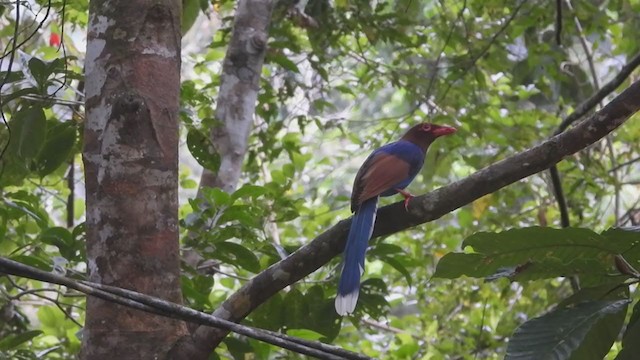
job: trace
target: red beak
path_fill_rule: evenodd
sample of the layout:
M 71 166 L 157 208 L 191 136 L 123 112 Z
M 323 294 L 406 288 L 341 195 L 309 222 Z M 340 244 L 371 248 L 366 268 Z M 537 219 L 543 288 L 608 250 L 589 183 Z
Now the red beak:
M 431 131 L 437 137 L 451 134 L 456 132 L 457 131 L 455 128 L 447 126 L 439 126 Z

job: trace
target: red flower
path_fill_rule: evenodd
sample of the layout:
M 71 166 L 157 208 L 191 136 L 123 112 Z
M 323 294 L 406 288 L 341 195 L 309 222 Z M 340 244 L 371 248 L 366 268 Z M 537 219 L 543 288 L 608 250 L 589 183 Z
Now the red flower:
M 53 32 L 50 34 L 49 43 L 50 46 L 54 46 L 56 47 L 60 45 L 61 41 L 60 35 L 54 32 Z

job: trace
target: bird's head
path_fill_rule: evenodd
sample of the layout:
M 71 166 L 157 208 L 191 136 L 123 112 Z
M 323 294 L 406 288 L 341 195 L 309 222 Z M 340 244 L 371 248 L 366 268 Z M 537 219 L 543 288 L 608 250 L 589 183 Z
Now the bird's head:
M 457 132 L 455 128 L 449 126 L 432 124 L 433 123 L 422 123 L 417 125 L 416 125 L 409 129 L 402 139 L 413 143 L 419 146 L 426 151 L 429 146 L 436 138 Z

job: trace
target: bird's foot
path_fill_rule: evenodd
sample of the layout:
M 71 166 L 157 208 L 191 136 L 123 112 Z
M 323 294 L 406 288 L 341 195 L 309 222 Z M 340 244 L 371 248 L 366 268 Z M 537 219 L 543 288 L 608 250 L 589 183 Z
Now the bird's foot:
M 405 198 L 404 203 L 405 210 L 408 211 L 408 206 L 410 201 L 414 196 L 410 193 L 402 189 L 397 189 L 395 190 Z

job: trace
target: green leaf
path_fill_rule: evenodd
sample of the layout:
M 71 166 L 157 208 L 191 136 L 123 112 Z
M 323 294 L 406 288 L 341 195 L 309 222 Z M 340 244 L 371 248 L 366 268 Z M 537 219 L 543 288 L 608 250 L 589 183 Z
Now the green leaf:
M 251 212 L 251 207 L 247 205 L 232 205 L 225 209 L 223 214 L 220 218 L 220 223 L 224 223 L 230 221 L 236 220 L 245 226 L 256 228 L 261 228 L 262 219 Z
M 464 275 L 481 278 L 496 274 L 510 268 L 521 270 L 511 272 L 516 280 L 530 280 L 572 275 L 580 275 L 590 284 L 609 282 L 608 273 L 613 271 L 613 256 L 639 244 L 640 237 L 622 239 L 614 242 L 590 230 L 577 228 L 556 229 L 540 227 L 515 229 L 497 233 L 482 232 L 469 236 L 463 243 L 463 247 L 471 247 L 475 253 L 451 253 L 444 256 L 439 262 L 434 276 L 444 278 L 456 278 Z
M 190 306 L 199 309 L 205 309 L 211 305 L 209 295 L 211 292 L 211 288 L 206 288 L 204 280 L 199 280 L 196 278 L 210 278 L 212 283 L 214 279 L 210 276 L 205 276 L 199 275 L 194 279 L 184 276 L 181 277 L 181 285 L 184 296 L 189 302 Z
M 573 307 L 556 309 L 545 315 L 526 322 L 517 329 L 509 342 L 505 359 L 510 360 L 539 359 L 547 359 L 562 360 L 572 358 L 572 354 L 579 352 L 583 354 L 591 354 L 589 358 L 600 359 L 607 353 L 620 329 L 610 325 L 610 321 L 620 316 L 624 317 L 625 310 L 630 300 L 616 300 L 614 301 L 599 301 L 579 303 Z M 583 340 L 591 330 L 596 330 L 596 326 L 601 338 L 587 342 Z M 601 320 L 606 320 L 605 324 L 601 324 Z
M 250 318 L 253 325 L 260 328 L 276 331 L 283 327 L 285 320 L 284 321 L 286 308 L 283 304 L 284 303 L 283 294 L 277 293 L 251 313 Z
M 65 228 L 61 227 L 51 227 L 51 228 L 44 229 L 40 235 L 40 239 L 43 243 L 51 245 L 58 247 L 61 255 L 67 259 L 74 259 L 76 256 L 76 247 L 71 232 Z
M 413 286 L 412 285 L 412 277 L 409 271 L 408 270 L 402 263 L 398 258 L 385 256 L 380 258 L 381 260 L 385 262 L 391 266 L 396 270 L 402 274 L 405 278 L 409 287 Z
M 209 204 L 213 204 L 219 206 L 226 206 L 231 204 L 232 202 L 231 196 L 226 192 L 219 188 L 209 188 L 207 187 L 202 189 L 203 196 L 207 200 Z
M 182 13 L 181 34 L 184 36 L 193 25 L 200 12 L 200 0 L 182 0 Z
M 58 308 L 54 306 L 43 306 L 38 309 L 37 316 L 41 324 L 41 327 L 45 335 L 52 335 L 58 337 L 66 337 L 66 330 L 68 326 L 76 326 L 66 319 L 64 313 Z
M 324 296 L 324 292 L 321 286 L 315 285 L 308 289 L 305 294 L 305 299 L 308 309 L 308 313 L 306 317 L 309 320 L 304 324 L 304 328 L 312 330 L 325 336 L 322 341 L 329 342 L 333 341 L 338 335 L 340 331 L 342 321 L 342 317 L 337 314 L 335 310 L 333 297 L 328 298 Z
M 376 278 L 371 278 L 362 282 L 357 306 L 356 307 L 356 313 L 361 312 L 367 313 L 374 318 L 378 318 L 384 315 L 389 307 L 389 305 L 385 298 L 388 293 L 386 285 L 382 279 Z
M 235 337 L 231 336 L 227 336 L 223 341 L 234 359 L 235 360 L 245 360 L 245 354 L 249 353 L 253 351 L 253 349 L 250 345 L 247 340 L 241 340 Z
M 312 330 L 306 329 L 288 329 L 287 331 L 287 335 L 293 336 L 299 338 L 315 341 L 322 339 L 325 336 Z
M 284 313 L 284 324 L 286 328 L 305 328 L 309 326 L 306 319 L 309 314 L 305 296 L 297 288 L 293 288 L 285 295 L 283 306 L 287 309 Z
M 61 166 L 64 162 L 68 160 L 76 141 L 76 128 L 75 123 L 69 121 L 56 124 L 48 129 L 45 143 L 42 149 L 36 158 L 35 165 L 39 175 L 43 177 L 51 173 Z
M 416 340 L 410 334 L 406 333 L 400 333 L 395 335 L 400 340 L 402 345 L 394 352 L 395 356 L 400 359 L 409 359 L 414 358 L 416 353 L 420 350 L 420 346 Z
M 245 184 L 237 190 L 231 195 L 232 199 L 238 199 L 246 197 L 257 198 L 269 192 L 267 188 L 261 186 L 249 184 Z
M 17 255 L 11 257 L 12 260 L 46 271 L 51 271 L 52 267 L 51 264 L 45 261 L 38 257 L 30 255 Z
M 583 287 L 578 291 L 559 303 L 557 307 L 567 307 L 584 302 L 611 300 L 624 300 L 629 298 L 629 287 L 619 282 L 614 282 L 612 283 L 606 284 L 594 287 Z
M 296 73 L 300 73 L 300 71 L 295 63 L 289 59 L 289 58 L 284 55 L 280 53 L 270 53 L 268 57 L 268 60 L 273 62 L 279 65 L 285 69 Z
M 201 131 L 197 129 L 190 129 L 187 135 L 187 146 L 192 155 L 200 165 L 214 173 L 218 172 L 221 160 L 220 156 L 215 149 L 209 138 Z
M 10 334 L 4 338 L 0 340 L 0 350 L 9 350 L 13 349 L 26 342 L 42 334 L 43 332 L 39 330 L 32 330 L 28 331 L 18 334 Z
M 46 119 L 42 108 L 35 106 L 28 106 L 23 108 L 15 114 L 12 123 L 15 125 L 13 129 L 17 148 L 16 154 L 23 159 L 30 159 L 34 157 L 38 154 L 44 143 L 46 136 Z
M 399 246 L 394 244 L 384 243 L 378 243 L 367 253 L 375 256 L 382 256 L 396 254 L 406 254 L 403 248 Z
M 7 71 L 0 71 L 0 79 L 4 80 L 6 76 L 6 79 L 4 83 L 7 84 L 14 82 L 19 81 L 24 79 L 24 75 L 22 72 L 16 71 L 11 71 L 7 77 Z M 5 100 L 5 98 L 2 99 Z
M 25 88 L 17 90 L 5 96 L 3 96 L 3 102 L 8 102 L 26 95 L 39 94 L 38 89 L 37 89 L 33 87 L 28 87 L 30 88 Z
M 254 252 L 239 244 L 231 242 L 220 242 L 215 244 L 216 248 L 212 255 L 216 258 L 221 260 L 229 264 L 238 266 L 252 272 L 256 273 L 260 271 L 260 266 L 259 261 Z
M 640 352 L 640 342 L 637 340 L 640 339 L 640 318 L 640 302 L 637 302 L 634 307 L 630 320 L 626 327 L 622 341 L 622 350 L 617 354 L 616 360 L 635 360 Z
M 39 208 L 34 207 L 32 203 L 25 201 L 18 200 L 16 196 L 15 201 L 11 201 L 9 198 L 5 199 L 4 204 L 10 208 L 18 210 L 18 212 L 23 214 L 33 219 L 37 223 L 40 228 L 46 228 L 48 224 L 48 219 L 46 216 L 47 214 Z M 18 195 L 17 193 L 13 195 Z
M 51 73 L 47 64 L 41 60 L 33 56 L 28 62 L 28 66 L 31 73 L 40 87 L 44 87 L 47 79 Z

